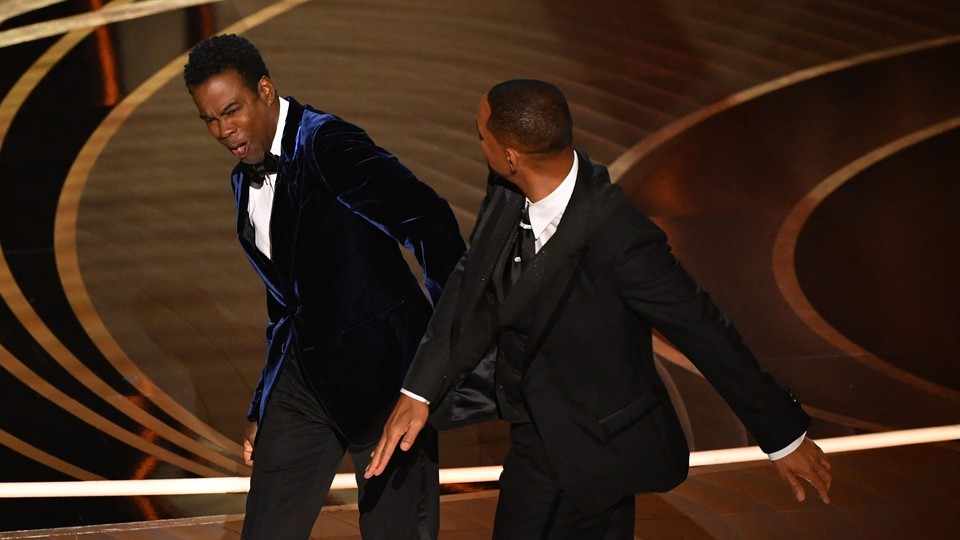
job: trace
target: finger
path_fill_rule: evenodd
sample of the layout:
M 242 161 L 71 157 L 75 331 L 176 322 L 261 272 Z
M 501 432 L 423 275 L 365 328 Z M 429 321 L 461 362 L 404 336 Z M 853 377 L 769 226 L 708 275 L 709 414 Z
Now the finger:
M 803 502 L 806 497 L 805 491 L 801 483 L 797 479 L 798 474 L 796 477 L 792 472 L 785 472 L 781 471 L 780 476 L 786 481 L 798 502 Z
M 364 477 L 368 478 L 379 475 L 384 471 L 391 458 L 399 437 L 385 432 L 373 453 L 371 461 L 365 470 Z
M 244 443 L 243 454 L 244 461 L 247 466 L 253 466 L 253 451 L 251 446 L 247 443 Z
M 826 503 L 829 503 L 829 496 L 825 494 L 829 492 L 832 482 L 832 476 L 827 468 L 818 468 L 815 472 L 821 481 L 823 485 L 823 490 L 820 490 L 821 499 Z
M 825 504 L 829 504 L 828 485 L 824 480 L 820 478 L 819 474 L 810 475 L 810 478 L 803 477 L 817 490 L 821 499 Z
M 423 426 L 415 423 L 411 423 L 403 437 L 400 443 L 400 448 L 404 451 L 410 450 Z

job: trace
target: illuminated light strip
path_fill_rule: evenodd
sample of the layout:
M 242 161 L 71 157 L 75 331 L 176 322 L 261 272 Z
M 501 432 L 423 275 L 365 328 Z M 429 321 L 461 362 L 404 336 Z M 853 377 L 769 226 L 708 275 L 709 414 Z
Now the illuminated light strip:
M 86 13 L 33 24 L 0 32 L 0 47 L 4 47 L 53 36 L 76 30 L 86 30 L 112 23 L 139 18 L 202 4 L 216 3 L 223 0 L 146 0 L 121 7 L 115 6 L 108 6 L 101 10 Z
M 57 482 L 0 483 L 0 498 L 79 497 L 245 493 L 249 488 L 249 478 L 244 477 L 222 478 Z M 960 439 L 960 424 L 944 426 L 821 439 L 816 442 L 826 454 L 948 441 Z M 767 456 L 758 446 L 696 452 L 690 454 L 690 466 L 694 467 L 768 460 Z M 488 482 L 498 480 L 502 469 L 501 465 L 470 468 L 444 469 L 440 471 L 440 484 Z M 356 488 L 355 474 L 341 473 L 336 475 L 331 487 L 335 490 Z

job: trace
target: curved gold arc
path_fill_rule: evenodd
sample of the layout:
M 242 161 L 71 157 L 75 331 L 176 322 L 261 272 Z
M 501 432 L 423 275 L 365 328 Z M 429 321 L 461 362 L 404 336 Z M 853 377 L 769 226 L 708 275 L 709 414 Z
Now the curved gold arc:
M 104 433 L 145 453 L 156 457 L 192 473 L 202 476 L 224 476 L 221 472 L 184 457 L 148 441 L 142 436 L 124 429 L 85 406 L 61 391 L 31 370 L 0 345 L 0 365 L 25 384 L 61 408 Z M 36 459 L 33 454 L 24 454 L 27 458 Z M 24 448 L 10 447 L 18 452 Z
M 616 182 L 642 159 L 671 140 L 700 123 L 720 113 L 754 99 L 792 85 L 859 65 L 929 49 L 960 43 L 960 36 L 954 35 L 925 41 L 866 54 L 805 69 L 738 92 L 676 120 L 659 129 L 622 154 L 609 165 L 610 177 Z
M 37 448 L 5 431 L 0 428 L 0 444 L 17 452 L 51 469 L 78 480 L 90 481 L 107 479 L 83 469 L 45 452 Z M 0 354 L 4 354 L 4 351 L 0 351 Z
M 774 275 L 781 293 L 793 310 L 813 331 L 854 360 L 893 379 L 949 400 L 960 401 L 960 392 L 912 374 L 883 360 L 846 337 L 826 321 L 809 301 L 803 292 L 796 274 L 795 259 L 797 238 L 812 213 L 827 197 L 848 181 L 869 167 L 909 147 L 946 132 L 960 128 L 960 117 L 955 117 L 902 137 L 851 162 L 825 179 L 796 204 L 783 223 L 774 241 L 773 260 Z
M 114 107 L 93 133 L 81 150 L 67 175 L 58 204 L 54 227 L 54 247 L 58 271 L 67 298 L 85 331 L 110 363 L 141 393 L 165 412 L 193 431 L 237 456 L 243 455 L 241 446 L 201 420 L 153 383 L 126 354 L 110 333 L 97 313 L 85 286 L 79 267 L 76 240 L 76 229 L 80 200 L 93 166 L 110 140 L 133 112 L 163 86 L 180 73 L 188 56 L 184 53 L 168 63 Z M 224 29 L 223 33 L 240 32 L 257 26 L 305 2 L 307 0 L 287 0 L 263 9 Z M 207 456 L 211 451 L 202 447 L 190 449 L 199 455 Z M 249 472 L 246 466 L 234 464 Z
M 693 112 L 668 124 L 642 140 L 622 154 L 608 166 L 608 171 L 613 182 L 619 182 L 627 172 L 635 166 L 639 161 L 698 124 L 718 114 L 764 95 L 798 83 L 855 66 L 924 50 L 960 43 L 960 36 L 954 35 L 920 42 L 866 54 L 805 69 L 742 91 Z M 670 344 L 660 339 L 654 339 L 654 352 L 680 367 L 702 376 L 687 358 Z M 889 368 L 886 373 L 891 374 L 901 371 L 874 356 L 873 365 L 879 368 L 882 363 Z M 958 393 L 910 375 L 911 380 L 917 383 L 924 382 L 950 394 Z
M 248 469 L 239 461 L 219 453 L 163 423 L 130 401 L 97 376 L 72 353 L 48 328 L 23 294 L 11 272 L 2 250 L 0 250 L 0 296 L 30 335 L 46 352 L 81 383 L 114 407 L 142 425 L 169 440 L 232 472 L 241 473 Z M 175 463 L 196 474 L 218 476 L 223 473 L 187 460 L 110 422 L 72 399 L 41 379 L 12 356 L 3 355 L 0 360 L 5 369 L 35 382 L 30 385 L 47 398 L 84 421 L 148 454 L 170 457 Z M 63 57 L 93 31 L 89 29 L 69 33 L 48 49 L 18 81 L 0 104 L 0 147 L 16 113 L 40 81 Z M 114 5 L 130 2 L 132 0 L 115 0 Z M 77 313 L 78 319 L 83 320 L 83 313 Z
M 24 296 L 11 273 L 2 251 L 0 251 L 0 295 L 30 335 L 60 364 L 78 380 L 120 411 L 167 439 L 214 463 L 224 466 L 227 470 L 239 473 L 249 473 L 249 468 L 164 424 L 118 393 L 94 374 L 73 355 L 46 326 Z M 0 355 L 3 367 L 37 381 L 32 387 L 40 389 L 40 393 L 75 416 L 114 437 L 148 454 L 155 455 L 193 473 L 208 476 L 221 476 L 221 472 L 185 459 L 119 427 L 66 396 L 31 372 L 10 354 Z M 87 29 L 68 33 L 43 54 L 17 82 L 0 103 L 0 147 L 19 108 L 51 68 L 93 30 Z M 211 428 L 176 403 L 144 376 L 133 383 L 145 396 L 186 426 L 239 457 L 239 446 Z M 230 27 L 228 31 L 239 31 L 253 27 L 299 4 L 302 0 L 284 2 L 268 7 Z M 113 353 L 107 357 L 121 373 L 128 372 L 123 366 L 134 366 L 124 354 L 118 360 L 114 344 L 106 350 Z M 79 310 L 76 303 L 70 302 L 82 324 L 89 316 L 96 317 L 95 312 Z M 103 346 L 102 335 L 85 327 L 98 345 Z M 133 0 L 114 0 L 113 5 L 127 4 Z M 103 327 L 97 316 L 98 327 Z M 58 215 L 58 223 L 63 223 Z
M 141 0 L 135 3 L 126 3 L 122 7 L 120 2 L 113 2 L 100 9 L 49 21 L 45 21 L 7 30 L 0 31 L 0 47 L 5 47 L 61 34 L 76 30 L 86 30 L 112 23 L 139 18 L 202 4 L 216 3 L 223 0 Z M 37 0 L 34 4 L 52 4 L 62 0 Z M 6 18 L 0 15 L 0 23 Z

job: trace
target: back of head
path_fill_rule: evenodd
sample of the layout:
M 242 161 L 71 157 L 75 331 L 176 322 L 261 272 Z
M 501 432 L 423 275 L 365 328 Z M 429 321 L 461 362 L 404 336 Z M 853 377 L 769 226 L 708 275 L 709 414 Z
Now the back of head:
M 527 154 L 549 156 L 557 154 L 572 144 L 572 118 L 565 97 L 559 89 L 551 84 L 537 80 L 518 79 L 505 81 L 495 86 L 486 94 L 491 113 L 486 127 L 497 139 L 501 144 L 513 147 Z
M 189 53 L 188 62 L 184 67 L 183 77 L 188 89 L 192 89 L 204 83 L 213 77 L 232 69 L 238 73 L 246 86 L 256 93 L 259 80 L 265 76 L 269 77 L 269 73 L 257 48 L 247 39 L 236 34 L 212 36 L 196 44 Z

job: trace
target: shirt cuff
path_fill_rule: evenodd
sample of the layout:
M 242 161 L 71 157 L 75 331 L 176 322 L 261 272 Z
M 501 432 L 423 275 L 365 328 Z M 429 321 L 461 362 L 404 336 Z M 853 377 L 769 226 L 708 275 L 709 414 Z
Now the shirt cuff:
M 768 454 L 769 461 L 775 461 L 787 456 L 795 450 L 801 445 L 803 441 L 806 436 L 806 431 L 800 437 L 787 446 L 780 450 L 772 453 Z
M 411 398 L 429 405 L 430 403 L 428 400 L 420 396 L 405 389 L 401 388 L 400 392 L 405 395 Z

